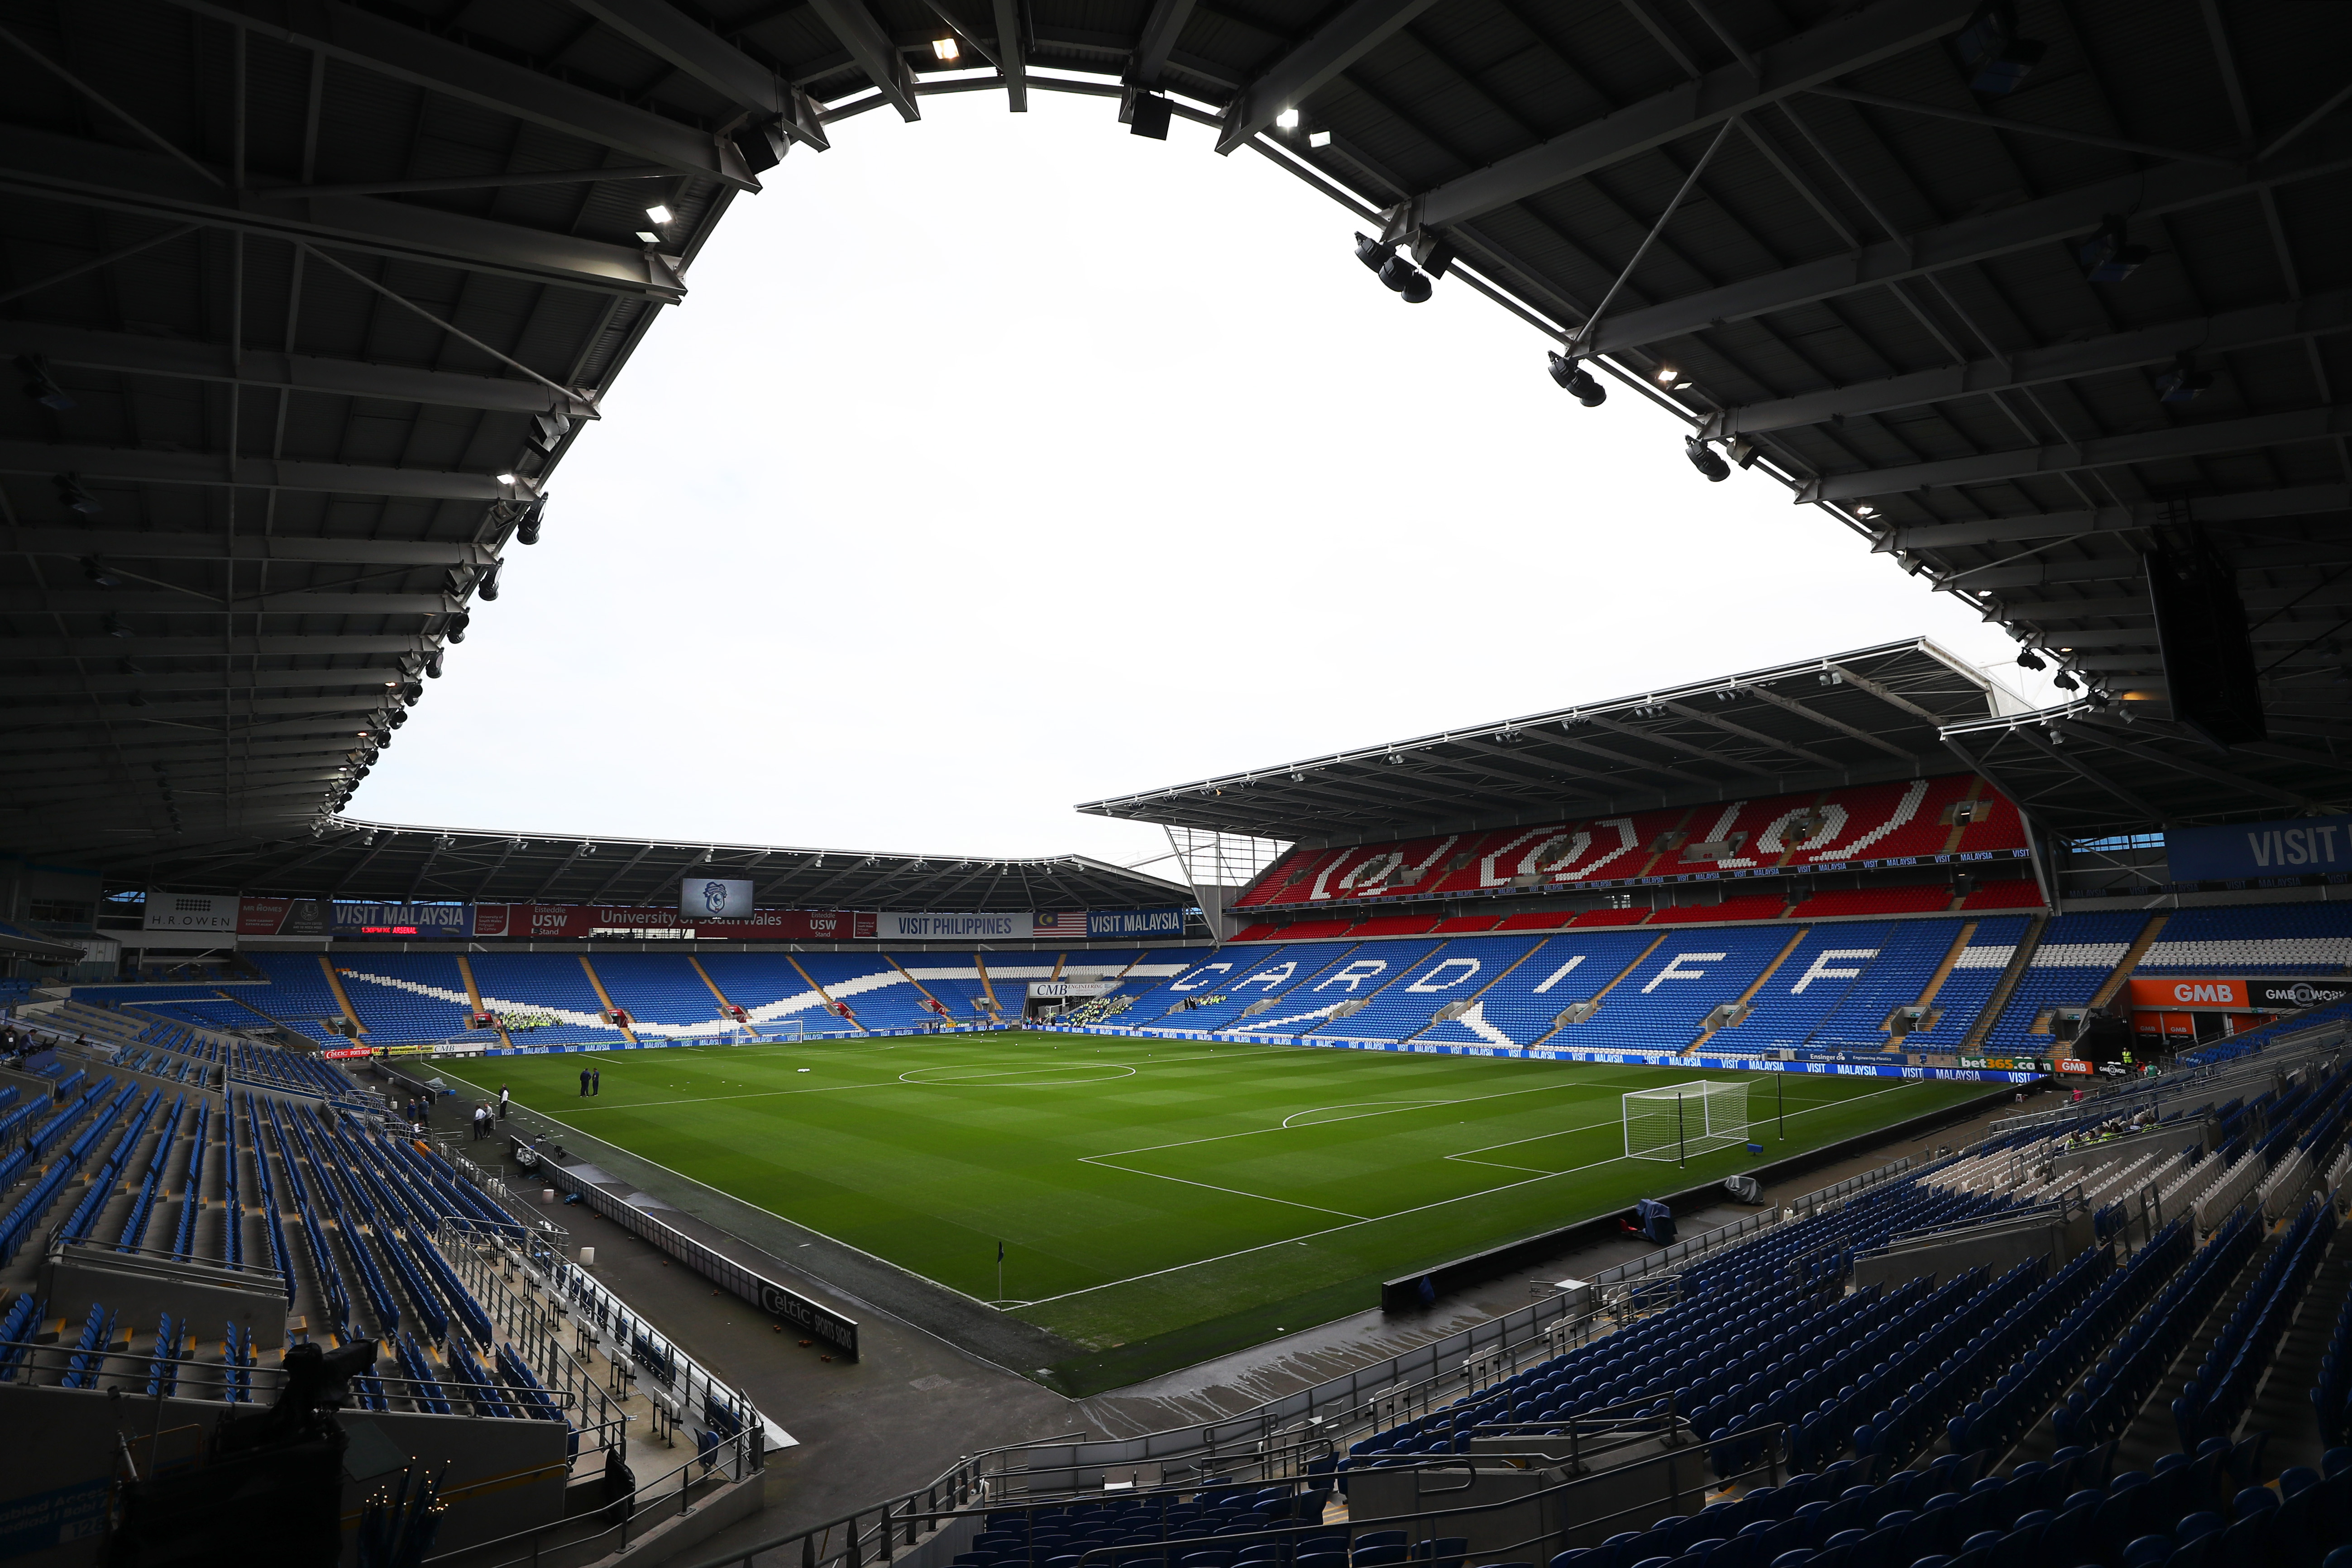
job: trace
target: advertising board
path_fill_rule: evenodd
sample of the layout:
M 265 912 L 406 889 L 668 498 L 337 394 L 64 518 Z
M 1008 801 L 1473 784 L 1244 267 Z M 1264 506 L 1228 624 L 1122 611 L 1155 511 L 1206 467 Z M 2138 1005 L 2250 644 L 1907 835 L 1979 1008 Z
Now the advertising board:
M 2352 871 L 2352 815 L 2334 815 L 2205 827 L 2168 827 L 2165 831 L 2169 875 L 2176 882 L 2227 882 Z

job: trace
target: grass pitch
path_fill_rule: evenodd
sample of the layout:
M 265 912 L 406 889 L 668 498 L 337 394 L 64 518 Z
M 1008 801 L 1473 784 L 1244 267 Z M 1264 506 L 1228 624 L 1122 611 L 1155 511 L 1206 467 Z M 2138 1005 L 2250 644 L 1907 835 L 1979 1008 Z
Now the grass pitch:
M 509 1058 L 479 1065 L 531 1110 L 1061 1334 L 1090 1353 L 1050 1370 L 1050 1382 L 1077 1394 L 1116 1385 L 1373 1305 L 1381 1281 L 1737 1172 L 1754 1163 L 1738 1149 L 1675 1164 L 1625 1158 L 1619 1103 L 1623 1092 L 1709 1076 L 1747 1078 L 1756 1135 L 1770 1157 L 1818 1146 L 1983 1094 L 1983 1085 L 1818 1075 L 1740 1074 L 1465 1057 L 1018 1032 Z M 602 1069 L 602 1096 L 580 1099 L 577 1074 L 591 1061 Z M 1786 1142 L 1773 1124 L 1776 1086 L 1785 1092 Z

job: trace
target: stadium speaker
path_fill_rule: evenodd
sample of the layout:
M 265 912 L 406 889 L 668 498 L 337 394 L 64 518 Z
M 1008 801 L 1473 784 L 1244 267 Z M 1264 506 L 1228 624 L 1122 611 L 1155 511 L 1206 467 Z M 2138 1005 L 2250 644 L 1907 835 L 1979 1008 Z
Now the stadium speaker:
M 2221 748 L 2268 738 L 2258 674 L 2234 568 L 2200 536 L 2192 536 L 2184 547 L 2163 547 L 2143 554 L 2158 640 L 2173 718 Z
M 1138 94 L 1133 100 L 1129 125 L 1130 134 L 1163 141 L 1167 139 L 1172 117 L 1172 105 L 1170 99 L 1151 94 Z

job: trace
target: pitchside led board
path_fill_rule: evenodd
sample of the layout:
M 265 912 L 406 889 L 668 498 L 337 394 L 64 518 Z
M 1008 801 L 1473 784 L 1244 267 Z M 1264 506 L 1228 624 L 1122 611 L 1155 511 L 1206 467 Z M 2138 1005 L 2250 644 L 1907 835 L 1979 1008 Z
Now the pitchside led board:
M 2223 882 L 2352 873 L 2352 815 L 2300 818 L 2214 827 L 2172 827 L 2166 830 L 2167 853 L 2171 879 L 2176 882 Z
M 714 921 L 750 917 L 755 913 L 752 881 L 689 877 L 681 881 L 678 914 L 693 920 Z

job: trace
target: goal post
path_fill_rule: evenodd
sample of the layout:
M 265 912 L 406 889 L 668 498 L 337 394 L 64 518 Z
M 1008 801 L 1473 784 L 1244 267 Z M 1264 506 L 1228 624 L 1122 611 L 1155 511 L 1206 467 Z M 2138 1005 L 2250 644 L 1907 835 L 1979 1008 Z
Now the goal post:
M 1748 1081 L 1699 1081 L 1627 1092 L 1622 1098 L 1626 1158 L 1675 1160 L 1745 1145 L 1748 1135 Z

